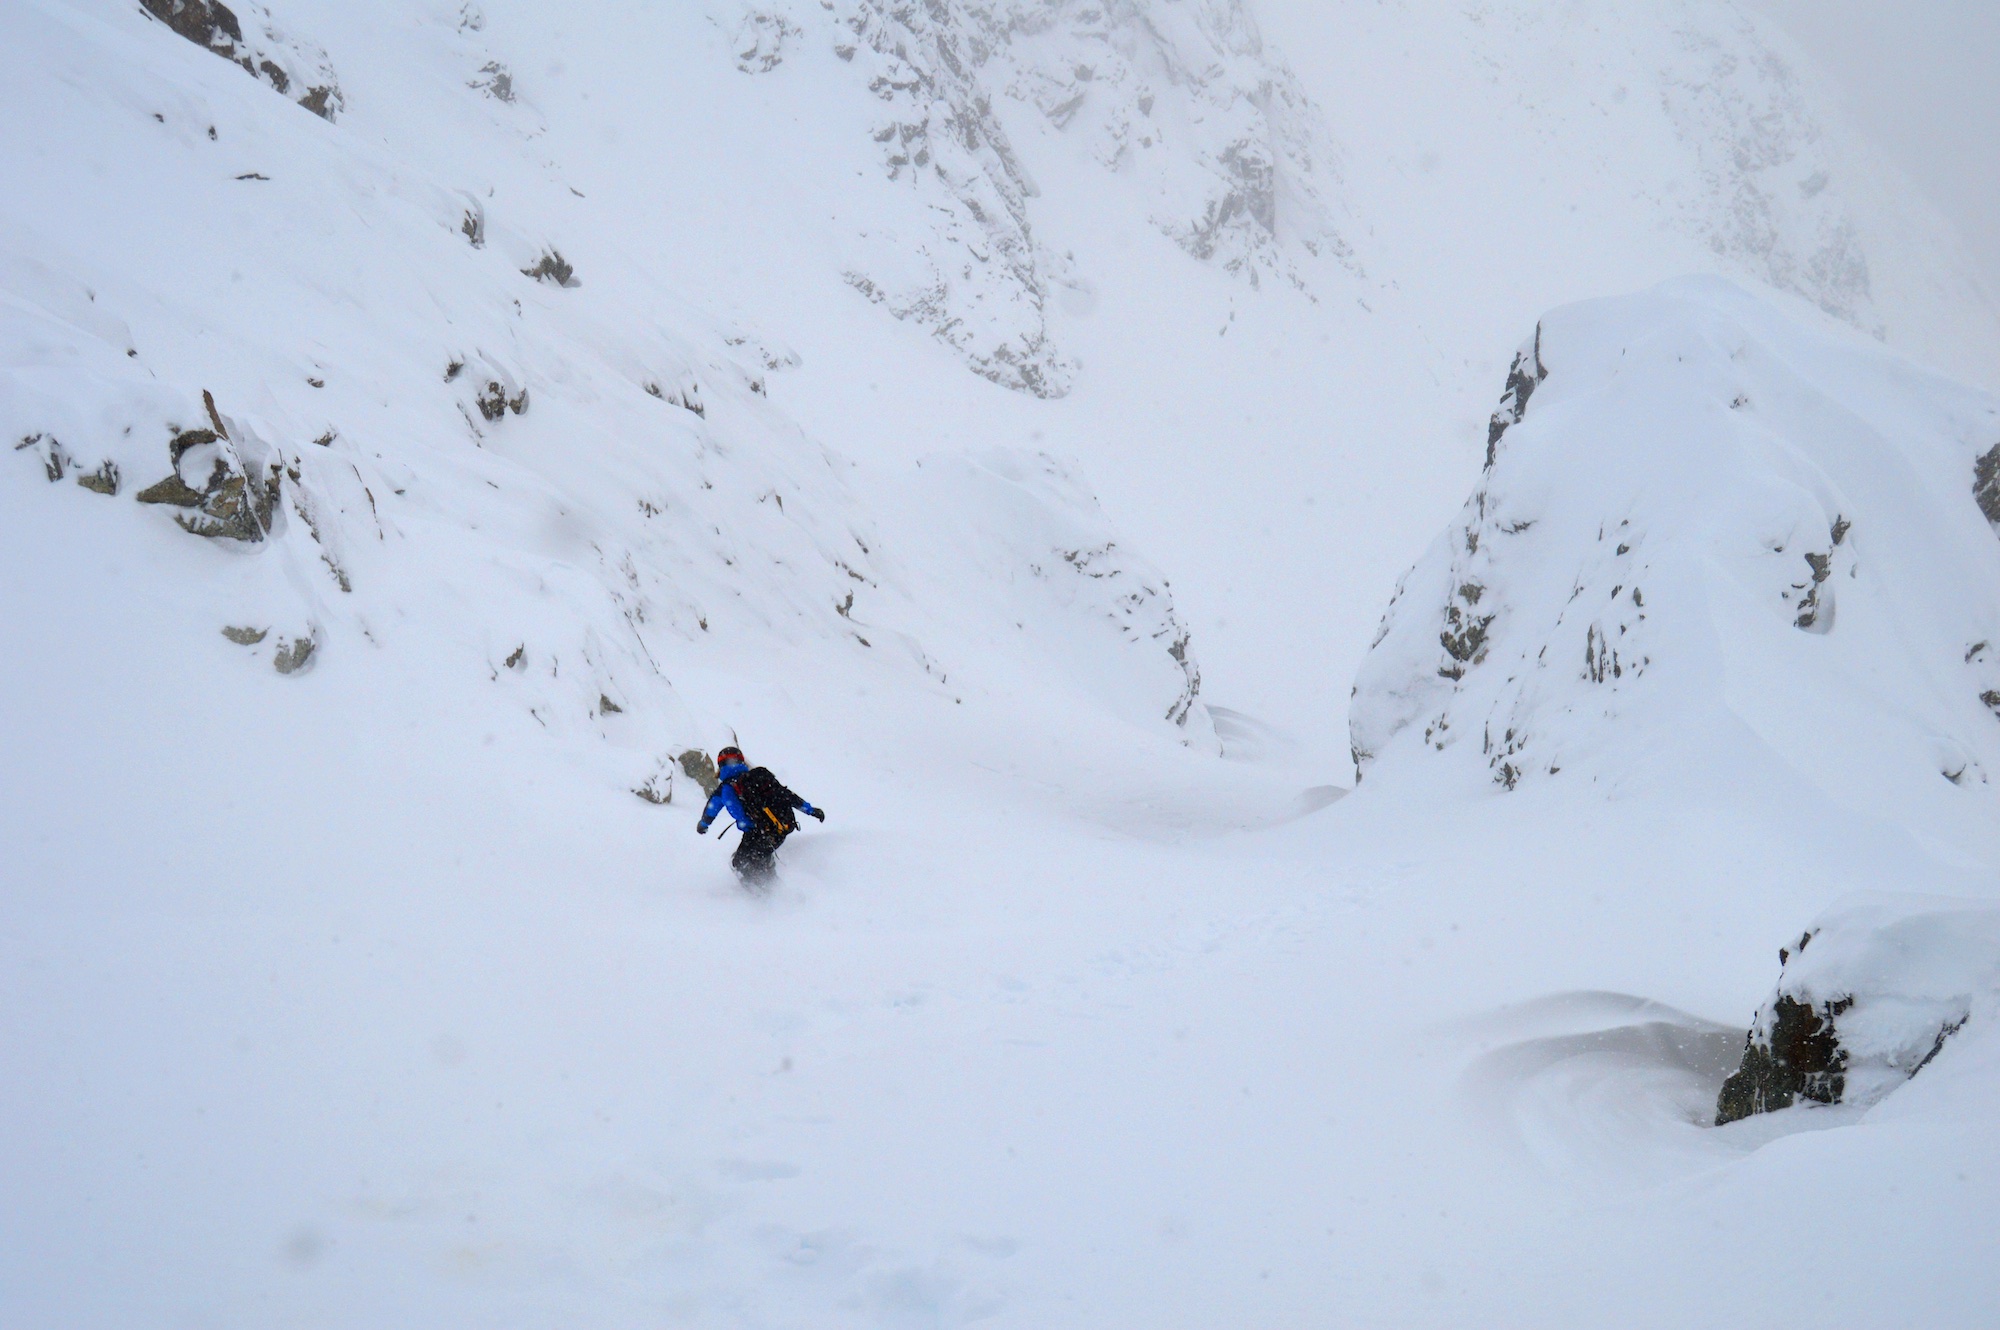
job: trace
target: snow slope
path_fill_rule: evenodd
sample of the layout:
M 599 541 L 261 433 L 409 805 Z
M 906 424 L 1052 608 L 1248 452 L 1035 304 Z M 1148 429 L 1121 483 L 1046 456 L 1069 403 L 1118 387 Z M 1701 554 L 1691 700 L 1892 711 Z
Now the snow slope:
M 100 194 L 56 171 L 27 172 L 48 194 L 24 190 L 10 258 L 15 308 L 5 410 L 8 436 L 29 440 L 50 481 L 98 475 L 119 507 L 174 468 L 186 500 L 223 474 L 269 509 L 204 552 L 171 550 L 214 579 L 214 614 L 283 642 L 313 641 L 315 665 L 376 650 L 431 650 L 443 689 L 482 679 L 506 689 L 542 726 L 652 758 L 708 742 L 717 724 L 674 678 L 687 654 L 834 648 L 893 657 L 890 675 L 943 693 L 956 662 L 923 645 L 908 579 L 936 561 L 934 526 L 908 512 L 909 541 L 883 536 L 852 462 L 815 445 L 766 402 L 766 380 L 796 357 L 685 310 L 629 265 L 570 245 L 582 267 L 559 281 L 527 277 L 543 256 L 561 256 L 546 181 L 518 210 L 386 159 L 318 121 L 267 105 L 258 88 L 136 18 L 126 24 L 137 70 L 107 99 L 74 84 L 58 93 L 101 155 Z M 1185 637 L 1159 575 L 1127 560 L 1085 489 L 1076 483 L 968 497 L 957 516 L 994 513 L 1011 559 L 984 558 L 985 576 L 1027 582 L 1068 574 L 1075 585 L 1035 608 L 1101 621 L 1105 650 L 1122 658 L 1127 640 L 1152 648 L 1129 665 L 1134 712 L 1203 729 Z M 229 242 L 216 245 L 217 212 L 137 213 L 120 205 L 136 190 L 166 196 L 189 183 L 228 198 Z M 89 28 L 54 8 L 31 49 L 90 69 Z M 121 117 L 119 101 L 166 109 Z M 164 513 L 126 513 L 165 532 Z M 302 245 L 320 264 L 292 263 Z
M 1673 1325 L 1778 1321 L 1814 1304 L 1842 1325 L 1980 1325 L 1992 1304 L 1992 1043 L 1976 1020 L 1880 1103 L 1707 1126 L 1783 946 L 1845 893 L 1888 889 L 1987 901 L 1994 866 L 1981 662 L 1943 659 L 1981 626 L 1991 538 L 1969 496 L 1984 400 L 1875 349 L 1988 346 L 1922 216 L 1871 234 L 1872 177 L 1813 179 L 1832 133 L 1727 7 L 1399 6 L 702 4 L 244 3 L 232 38 L 289 73 L 242 68 L 122 0 L 23 0 L 0 52 L 0 164 L 0 418 L 6 527 L 0 1017 L 0 1315 L 8 1326 Z M 1660 658 L 1714 664 L 1721 604 L 1743 696 L 1683 684 L 1619 706 L 1653 728 L 1748 715 L 1648 762 L 1628 727 L 1572 711 L 1583 685 L 1529 699 L 1553 766 L 1505 792 L 1470 746 L 1425 753 L 1409 727 L 1343 799 L 1344 698 L 1394 580 L 1477 481 L 1508 352 L 1547 306 L 1699 268 L 1773 288 L 1754 295 L 1698 284 L 1549 317 L 1551 369 L 1488 476 L 1531 474 L 1545 410 L 1609 425 L 1662 413 L 1758 499 L 1711 513 L 1721 476 L 1655 500 L 1659 448 L 1547 479 L 1548 545 L 1505 576 L 1524 650 L 1553 574 L 1615 481 L 1689 587 Z M 694 820 L 678 753 L 735 739 L 832 816 L 786 846 L 778 892 L 746 899 Z M 1796 629 L 1802 546 L 1766 556 L 1753 539 L 1854 504 L 1829 634 Z M 1771 1250 L 1773 1194 L 1837 1236 Z M 1415 626 L 1370 662 L 1432 667 Z M 1621 337 L 1652 355 L 1628 385 L 1609 369 Z M 309 72 L 340 91 L 314 116 L 290 82 Z M 1714 404 L 1740 374 L 1756 406 Z M 1804 702 L 1773 677 L 1803 660 Z

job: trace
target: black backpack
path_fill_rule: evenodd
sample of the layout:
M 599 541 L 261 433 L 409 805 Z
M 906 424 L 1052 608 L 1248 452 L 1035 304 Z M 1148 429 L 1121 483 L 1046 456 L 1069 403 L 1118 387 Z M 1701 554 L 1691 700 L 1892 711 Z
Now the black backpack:
M 766 768 L 760 766 L 733 778 L 737 794 L 746 815 L 760 831 L 782 837 L 798 830 L 798 825 L 793 810 L 795 796 Z

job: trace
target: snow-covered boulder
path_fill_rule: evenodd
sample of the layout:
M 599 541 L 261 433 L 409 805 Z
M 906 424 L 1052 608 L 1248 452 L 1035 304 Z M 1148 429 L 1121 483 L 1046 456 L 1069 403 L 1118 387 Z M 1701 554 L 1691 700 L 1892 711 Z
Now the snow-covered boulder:
M 1350 726 L 1357 771 L 1372 781 L 1448 771 L 1510 789 L 1533 781 L 1686 782 L 1766 778 L 1858 806 L 1992 795 L 1986 784 L 2000 769 L 2000 596 L 2000 544 L 1973 494 L 1981 459 L 2000 439 L 2000 403 L 1905 363 L 1843 329 L 1808 327 L 1718 278 L 1564 308 L 1548 316 L 1519 352 L 1490 431 L 1487 466 L 1460 516 L 1400 583 L 1354 690 Z
M 2000 908 L 1991 903 L 1936 897 L 1880 894 L 1853 898 L 1827 912 L 1791 946 L 1780 950 L 1781 974 L 1772 996 L 1761 1006 L 1747 1035 L 1741 1065 L 1722 1087 L 1716 1110 L 1717 1126 L 1798 1102 L 1873 1104 L 1929 1064 L 1970 1021 L 1991 1021 L 2000 1002 Z

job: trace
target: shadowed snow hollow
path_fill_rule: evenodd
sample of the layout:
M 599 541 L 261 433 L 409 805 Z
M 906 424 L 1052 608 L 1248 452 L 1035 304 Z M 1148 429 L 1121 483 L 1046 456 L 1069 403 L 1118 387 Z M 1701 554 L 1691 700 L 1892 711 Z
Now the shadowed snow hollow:
M 1714 782 L 1734 775 L 1818 790 L 1846 806 L 1991 810 L 1990 778 L 2000 773 L 2000 609 L 1986 590 L 2000 580 L 2000 545 L 1973 495 L 1978 459 L 2000 439 L 2000 408 L 1990 399 L 1916 369 L 1845 333 L 1810 330 L 1721 281 L 1697 281 L 1553 312 L 1520 351 L 1492 428 L 1488 466 L 1459 518 L 1401 583 L 1355 689 L 1351 728 L 1357 768 L 1372 780 L 1437 768 L 1506 787 L 1548 780 L 1601 782 L 1615 790 L 1650 781 Z

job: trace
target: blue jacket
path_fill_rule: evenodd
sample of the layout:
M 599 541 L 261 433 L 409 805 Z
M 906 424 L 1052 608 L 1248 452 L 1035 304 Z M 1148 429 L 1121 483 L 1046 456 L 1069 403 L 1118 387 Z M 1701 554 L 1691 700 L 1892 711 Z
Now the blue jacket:
M 698 833 L 704 834 L 719 814 L 726 811 L 740 831 L 748 833 L 756 827 L 744 809 L 734 783 L 736 778 L 748 773 L 749 769 L 744 763 L 731 763 L 723 765 L 717 773 L 722 782 L 707 802 L 697 826 Z M 793 806 L 809 814 L 817 811 L 808 803 L 780 785 L 780 790 L 793 801 Z

